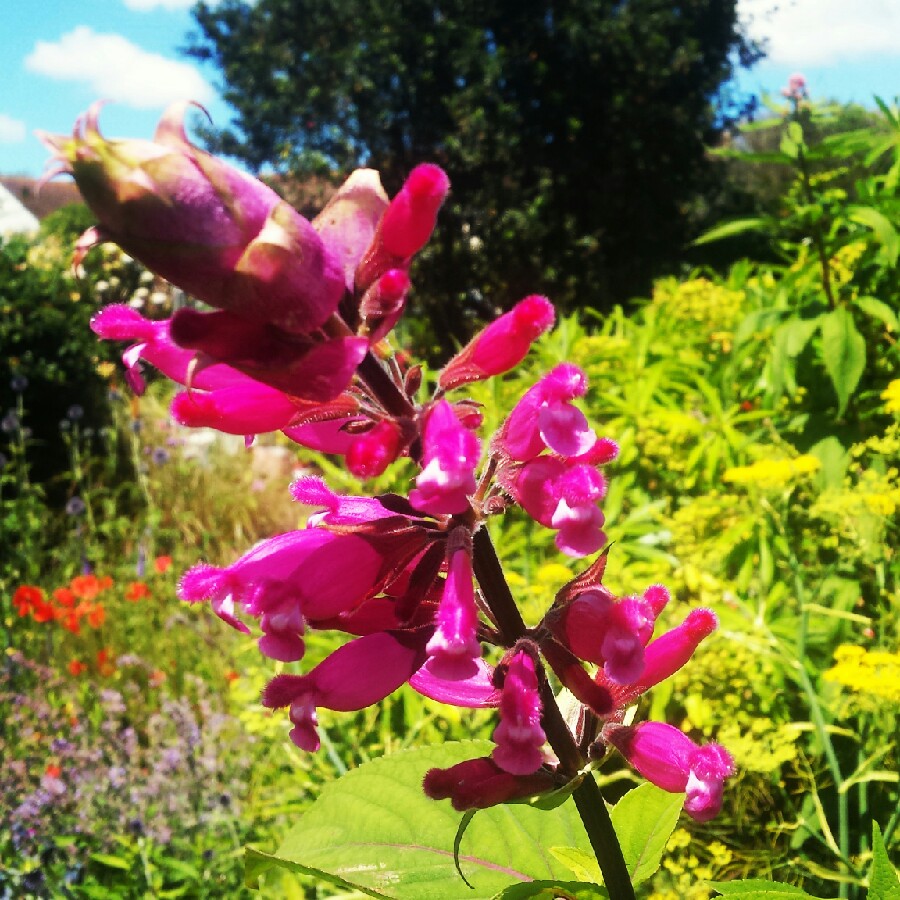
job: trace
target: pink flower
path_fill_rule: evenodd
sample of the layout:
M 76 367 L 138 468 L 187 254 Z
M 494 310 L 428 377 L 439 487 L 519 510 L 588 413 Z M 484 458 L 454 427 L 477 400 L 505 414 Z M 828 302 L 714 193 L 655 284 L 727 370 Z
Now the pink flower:
M 645 722 L 636 726 L 606 725 L 602 738 L 615 747 L 637 771 L 651 782 L 664 790 L 675 793 L 686 792 L 685 811 L 697 821 L 707 821 L 715 817 L 721 809 L 724 780 L 734 774 L 735 770 L 733 759 L 725 748 L 715 743 L 699 746 L 677 729 L 664 723 Z
M 450 799 L 454 809 L 461 811 L 472 809 L 482 809 L 544 793 L 554 787 L 554 781 L 550 772 L 542 769 L 524 776 L 517 776 L 506 771 L 490 758 L 477 758 L 465 761 L 446 769 L 433 768 L 426 773 L 423 783 L 424 794 L 435 800 Z
M 555 318 L 554 308 L 547 297 L 532 295 L 522 300 L 509 312 L 490 323 L 444 367 L 439 379 L 439 388 L 446 390 L 509 371 L 522 361 L 530 349 L 533 342 L 553 325 Z
M 302 749 L 315 752 L 319 746 L 316 709 L 321 707 L 339 711 L 359 710 L 378 702 L 396 690 L 411 677 L 424 661 L 425 632 L 421 630 L 410 632 L 380 632 L 360 637 L 340 647 L 307 674 L 302 676 L 283 674 L 272 679 L 263 691 L 262 704 L 270 708 L 290 707 L 290 720 L 294 726 L 290 734 L 291 740 Z
M 804 75 L 800 73 L 795 73 L 789 76 L 787 84 L 781 91 L 782 95 L 790 99 L 799 100 L 808 96 L 807 83 Z
M 265 185 L 192 145 L 186 138 L 182 122 L 188 103 L 171 106 L 160 121 L 153 141 L 103 139 L 96 125 L 101 104 L 95 104 L 77 123 L 72 137 L 42 135 L 45 144 L 54 152 L 58 172 L 72 173 L 84 198 L 101 224 L 89 234 L 94 243 L 111 240 L 163 277 L 204 302 L 257 323 L 270 323 L 289 333 L 305 334 L 322 325 L 335 311 L 345 289 L 341 257 L 326 246 L 316 229 Z
M 583 413 L 570 402 L 575 398 L 584 395 L 587 389 L 587 380 L 583 372 L 572 364 L 563 363 L 552 370 L 527 391 L 511 412 L 494 441 L 494 446 L 511 459 L 524 462 L 532 459 L 547 449 L 564 458 L 580 457 L 588 453 L 597 441 L 596 434 L 589 426 Z
M 532 459 L 523 466 L 514 468 L 511 477 L 505 485 L 514 499 L 540 524 L 558 530 L 555 542 L 561 551 L 572 556 L 584 556 L 599 550 L 607 540 L 602 528 L 605 519 L 596 504 L 606 493 L 606 483 L 602 474 L 592 466 L 584 464 L 570 465 L 555 456 L 540 456 Z
M 356 477 L 360 479 L 374 478 L 383 473 L 399 454 L 401 449 L 401 431 L 393 420 L 385 419 L 366 432 L 353 437 L 346 450 L 346 461 L 348 470 Z
M 475 600 L 470 541 L 467 530 L 458 527 L 451 535 L 448 551 L 448 571 L 443 593 L 436 616 L 436 629 L 426 648 L 430 658 L 430 670 L 433 675 L 452 681 L 466 680 L 479 672 L 477 662 L 481 657 L 481 647 L 477 638 L 478 615 Z
M 479 458 L 480 446 L 477 437 L 461 424 L 450 404 L 442 399 L 432 406 L 426 417 L 422 436 L 423 450 L 422 458 L 423 469 L 416 480 L 416 488 L 410 492 L 409 501 L 415 509 L 432 514 L 456 514 L 464 512 L 469 506 L 468 499 L 476 489 L 474 470 Z
M 179 589 L 180 598 L 193 602 L 210 598 L 216 615 L 239 630 L 249 634 L 249 629 L 236 617 L 239 610 L 259 619 L 263 633 L 259 650 L 269 657 L 284 661 L 297 661 L 304 654 L 303 631 L 307 619 L 325 619 L 354 608 L 377 590 L 382 561 L 375 549 L 363 538 L 350 534 L 334 534 L 323 529 L 307 529 L 285 533 L 261 542 L 230 566 L 222 569 L 199 563 L 183 576 Z M 352 566 L 345 565 L 348 558 L 355 562 Z
M 449 180 L 443 170 L 433 164 L 421 164 L 413 169 L 399 192 L 390 203 L 381 220 L 371 244 L 356 269 L 355 282 L 357 290 L 365 290 L 390 269 L 408 267 L 409 261 L 427 242 L 435 226 L 437 214 L 449 190 Z
M 505 771 L 515 775 L 528 775 L 537 771 L 543 762 L 542 747 L 546 740 L 546 736 L 540 724 L 542 707 L 539 692 L 534 660 L 528 652 L 520 649 L 509 661 L 503 684 L 500 706 L 500 723 L 493 733 L 493 740 L 497 745 L 492 754 L 493 761 Z

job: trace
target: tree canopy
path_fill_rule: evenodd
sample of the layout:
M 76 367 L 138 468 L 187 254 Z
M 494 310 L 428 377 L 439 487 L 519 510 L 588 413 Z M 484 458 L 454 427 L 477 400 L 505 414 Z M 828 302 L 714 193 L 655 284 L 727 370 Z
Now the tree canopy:
M 348 170 L 363 162 L 379 169 L 390 192 L 417 162 L 432 161 L 446 167 L 454 187 L 434 246 L 421 264 L 417 283 L 426 300 L 468 298 L 471 305 L 508 306 L 525 293 L 544 291 L 563 304 L 603 308 L 642 290 L 681 251 L 689 226 L 688 209 L 709 179 L 703 148 L 717 126 L 714 100 L 736 61 L 751 62 L 758 50 L 739 31 L 734 0 L 394 0 L 389 4 L 374 0 L 226 0 L 213 6 L 200 1 L 193 11 L 199 30 L 189 38 L 188 54 L 219 66 L 225 97 L 237 113 L 232 125 L 210 135 L 215 150 L 241 158 L 252 167 L 301 173 Z M 447 320 L 446 327 L 459 334 L 460 323 Z

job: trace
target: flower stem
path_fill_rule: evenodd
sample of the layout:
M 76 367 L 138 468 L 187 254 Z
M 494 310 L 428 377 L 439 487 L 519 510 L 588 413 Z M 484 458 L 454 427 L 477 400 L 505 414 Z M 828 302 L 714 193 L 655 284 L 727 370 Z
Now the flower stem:
M 615 900 L 633 900 L 634 892 L 624 858 L 601 793 L 592 776 L 588 774 L 574 792 L 575 803 L 591 844 L 611 898 Z M 487 528 L 483 527 L 475 533 L 473 541 L 473 568 L 485 599 L 497 622 L 506 645 L 510 646 L 527 634 L 527 629 L 509 588 Z M 542 724 L 551 747 L 556 754 L 565 773 L 573 778 L 581 769 L 585 761 L 560 711 L 549 683 L 545 678 L 541 680 Z

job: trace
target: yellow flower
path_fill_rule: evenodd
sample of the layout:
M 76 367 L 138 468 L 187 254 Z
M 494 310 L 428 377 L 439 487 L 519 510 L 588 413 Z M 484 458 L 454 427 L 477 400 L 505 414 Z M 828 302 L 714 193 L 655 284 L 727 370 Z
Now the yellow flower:
M 729 468 L 723 475 L 723 481 L 738 484 L 754 484 L 762 488 L 783 486 L 812 474 L 819 470 L 821 463 L 815 456 L 805 454 L 792 459 L 782 459 L 778 460 L 764 459 L 747 466 Z
M 835 665 L 823 674 L 825 679 L 861 693 L 866 693 L 895 702 L 900 702 L 900 652 L 893 653 L 879 650 L 869 651 L 861 647 L 849 645 L 841 645 L 835 652 Z
M 896 414 L 900 413 L 900 379 L 895 379 L 889 383 L 881 395 L 881 399 L 885 400 L 885 411 L 889 413 Z

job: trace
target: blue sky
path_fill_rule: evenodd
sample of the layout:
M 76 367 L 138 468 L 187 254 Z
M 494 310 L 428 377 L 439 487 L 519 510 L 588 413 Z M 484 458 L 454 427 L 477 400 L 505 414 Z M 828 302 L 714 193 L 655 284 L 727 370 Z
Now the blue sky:
M 215 92 L 216 70 L 201 68 L 178 53 L 193 22 L 189 11 L 193 0 L 41 0 L 38 4 L 19 0 L 0 0 L 0 173 L 38 176 L 48 155 L 33 133 L 37 129 L 68 134 L 77 116 L 96 98 L 113 100 L 104 110 L 100 122 L 107 136 L 150 137 L 160 112 L 173 100 L 189 98 L 203 102 L 216 123 L 228 122 L 228 109 Z M 743 88 L 776 94 L 792 72 L 804 73 L 813 97 L 870 104 L 873 93 L 890 100 L 900 94 L 900 0 L 739 0 L 740 14 L 754 36 L 769 38 L 769 59 L 741 77 Z

